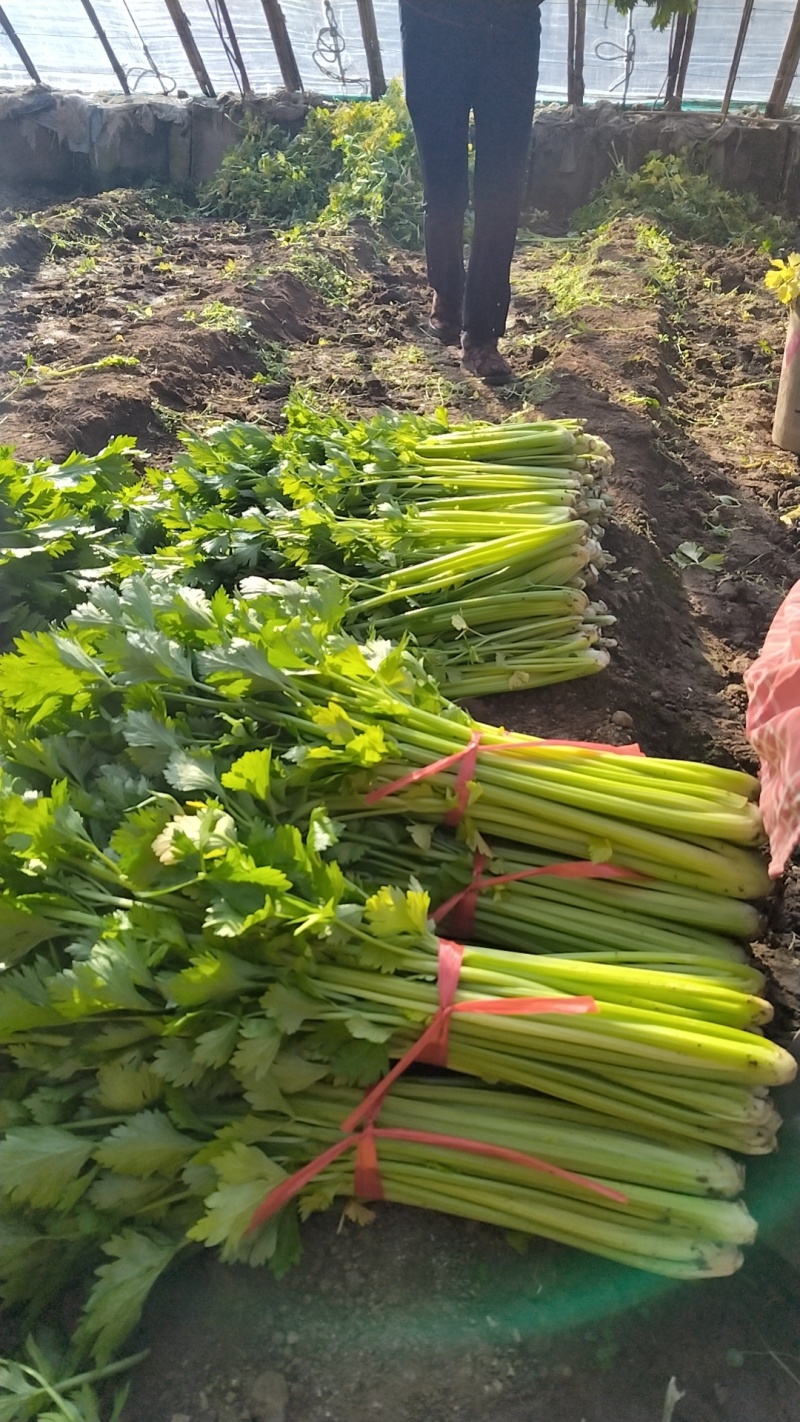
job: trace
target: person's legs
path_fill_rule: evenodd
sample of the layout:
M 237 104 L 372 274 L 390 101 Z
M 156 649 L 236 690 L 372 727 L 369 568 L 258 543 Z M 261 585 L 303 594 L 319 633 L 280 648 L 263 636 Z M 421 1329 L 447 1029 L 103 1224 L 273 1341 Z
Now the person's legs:
M 464 286 L 463 227 L 468 200 L 468 141 L 470 102 L 468 59 L 463 28 L 448 15 L 448 7 L 436 8 L 423 5 L 418 8 L 413 0 L 401 0 L 400 4 L 406 96 L 422 168 L 425 205 L 425 243 L 429 282 L 434 292 L 432 327 L 442 338 L 457 341 L 461 330 Z
M 510 298 L 510 269 L 525 188 L 539 63 L 540 25 L 539 7 L 528 0 L 496 0 L 486 8 L 492 12 L 491 33 L 474 100 L 476 155 L 474 187 L 475 228 L 466 284 L 464 312 L 465 350 L 487 347 L 490 355 L 505 328 Z

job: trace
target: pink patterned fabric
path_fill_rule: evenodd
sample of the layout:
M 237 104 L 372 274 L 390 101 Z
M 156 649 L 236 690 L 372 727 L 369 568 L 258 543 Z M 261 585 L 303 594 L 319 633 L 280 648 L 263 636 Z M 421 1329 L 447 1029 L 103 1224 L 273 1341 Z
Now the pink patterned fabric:
M 768 632 L 761 654 L 744 677 L 749 699 L 746 727 L 748 738 L 760 760 L 762 789 L 760 805 L 771 850 L 770 875 L 778 877 L 800 841 L 800 582 L 796 582 L 778 611 Z

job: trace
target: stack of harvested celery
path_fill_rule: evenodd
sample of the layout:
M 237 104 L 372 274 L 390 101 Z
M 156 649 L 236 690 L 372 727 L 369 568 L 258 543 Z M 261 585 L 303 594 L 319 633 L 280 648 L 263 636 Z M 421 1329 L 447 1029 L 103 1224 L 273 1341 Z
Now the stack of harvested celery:
M 447 433 L 447 419 L 377 418 L 361 424 L 318 414 L 296 399 L 287 410 L 287 431 L 279 437 L 242 422 L 184 439 L 185 453 L 168 473 L 149 467 L 142 473 L 130 440 L 116 440 L 94 460 L 76 455 L 60 466 L 18 465 L 8 459 L 0 470 L 0 493 L 7 530 L 0 543 L 0 639 L 66 615 L 92 577 L 115 578 L 152 567 L 176 581 L 232 589 L 243 576 L 281 576 L 320 565 L 337 571 L 340 612 L 354 636 L 413 636 L 448 694 L 459 698 L 567 680 L 601 670 L 609 660 L 605 630 L 613 621 L 602 602 L 591 603 L 586 591 L 608 559 L 599 544 L 610 503 L 602 485 L 611 462 L 608 448 L 571 421 L 480 427 Z
M 607 444 L 586 434 L 578 421 L 543 421 L 528 425 L 478 426 L 429 435 L 404 448 L 396 430 L 388 452 L 377 446 L 378 459 L 367 465 L 346 503 L 350 512 L 323 526 L 332 547 L 319 550 L 329 564 L 333 548 L 342 555 L 341 569 L 356 576 L 351 627 L 366 626 L 384 636 L 412 635 L 425 653 L 426 662 L 449 695 L 461 698 L 566 681 L 602 670 L 609 662 L 602 630 L 614 623 L 603 603 L 591 603 L 585 591 L 609 560 L 599 544 L 611 504 L 602 482 L 612 463 Z M 315 562 L 313 531 L 321 503 L 335 509 L 340 499 L 341 459 L 338 480 L 313 482 L 314 504 L 304 503 L 313 489 L 296 471 L 297 450 L 292 450 L 290 489 L 299 506 L 293 518 L 271 528 L 289 562 Z M 360 495 L 363 505 L 361 518 L 351 512 Z
M 282 1272 L 299 1256 L 298 1219 L 352 1192 L 441 1210 L 566 1243 L 626 1264 L 681 1278 L 731 1274 L 756 1229 L 740 1197 L 744 1170 L 732 1157 L 773 1151 L 779 1119 L 768 1093 L 794 1076 L 794 1060 L 763 1033 L 772 1013 L 745 947 L 760 926 L 756 903 L 768 891 L 755 780 L 739 772 L 566 743 L 534 741 L 477 723 L 448 699 L 432 673 L 452 675 L 461 642 L 539 611 L 522 653 L 532 668 L 536 638 L 572 658 L 562 599 L 579 591 L 536 588 L 557 562 L 552 544 L 599 514 L 585 480 L 603 455 L 570 426 L 538 428 L 460 435 L 396 425 L 319 429 L 267 440 L 238 426 L 213 443 L 194 440 L 168 487 L 153 471 L 131 488 L 123 453 L 17 479 L 16 489 L 55 519 L 66 488 L 102 508 L 102 529 L 84 525 L 85 574 L 53 570 L 47 597 L 66 610 L 77 587 L 86 601 L 0 659 L 0 905 L 5 967 L 0 982 L 0 1211 L 0 1291 L 7 1303 L 41 1306 L 67 1281 L 95 1276 L 75 1345 L 104 1364 L 134 1326 L 150 1286 L 191 1241 Z M 311 566 L 298 582 L 256 575 L 299 560 L 297 530 L 305 530 L 306 562 L 362 560 L 359 578 Z M 506 533 L 486 480 L 524 496 Z M 425 660 L 388 635 L 416 625 Z M 592 550 L 583 530 L 570 555 L 583 561 Z M 570 602 L 581 625 L 604 614 Z
M 408 649 L 383 640 L 360 644 L 343 634 L 327 583 L 254 585 L 237 597 L 166 583 L 159 571 L 112 586 L 102 581 L 60 629 L 25 638 L 0 664 L 3 917 L 8 967 L 0 984 L 0 1035 L 5 1045 L 0 1187 L 8 1237 L 0 1249 L 0 1280 L 10 1302 L 37 1296 L 65 1262 L 71 1279 L 107 1251 L 77 1336 L 102 1361 L 124 1340 L 153 1281 L 188 1240 L 220 1247 L 224 1259 L 270 1260 L 279 1273 L 298 1256 L 297 1218 L 355 1189 L 544 1236 L 641 1268 L 685 1278 L 732 1273 L 756 1228 L 739 1197 L 744 1173 L 730 1155 L 772 1151 L 779 1121 L 767 1092 L 793 1077 L 794 1060 L 762 1033 L 772 1013 L 742 946 L 758 922 L 751 901 L 766 892 L 755 782 L 739 772 L 517 738 L 475 722 L 447 700 Z M 466 886 L 474 917 L 456 944 L 440 937 L 420 880 L 435 894 L 434 910 Z M 479 881 L 534 868 L 551 872 L 497 887 Z M 448 1065 L 452 1076 L 418 1075 L 426 1061 Z

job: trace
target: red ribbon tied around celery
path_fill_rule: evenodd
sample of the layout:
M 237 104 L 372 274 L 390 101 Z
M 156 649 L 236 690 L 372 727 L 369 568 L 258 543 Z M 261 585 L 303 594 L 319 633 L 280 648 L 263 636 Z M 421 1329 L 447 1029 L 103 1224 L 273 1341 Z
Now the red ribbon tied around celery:
M 365 1200 L 384 1199 L 377 1149 L 378 1140 L 397 1140 L 451 1149 L 505 1161 L 560 1178 L 617 1203 L 627 1203 L 627 1197 L 619 1191 L 525 1153 L 466 1138 L 419 1131 L 379 1127 L 375 1124 L 385 1099 L 395 1081 L 417 1060 L 436 1066 L 447 1066 L 450 1020 L 455 1013 L 505 1015 L 560 1014 L 580 1015 L 598 1010 L 592 997 L 502 998 L 455 1002 L 464 952 L 464 945 L 440 938 L 438 958 L 438 1008 L 426 1030 L 383 1079 L 375 1085 L 342 1124 L 343 1138 L 271 1190 L 254 1212 L 248 1230 L 254 1230 L 272 1218 L 326 1168 L 351 1149 L 355 1149 L 354 1194 Z
M 482 732 L 474 728 L 466 745 L 452 754 L 414 770 L 388 784 L 371 790 L 365 797 L 365 803 L 370 806 L 423 780 L 458 766 L 454 787 L 456 802 L 445 814 L 444 823 L 454 827 L 462 821 L 468 807 L 469 785 L 475 778 L 479 748 L 491 753 L 507 753 L 531 747 L 540 748 L 559 747 L 632 756 L 643 756 L 639 745 L 614 746 L 599 743 L 554 739 L 522 739 L 481 746 Z
M 647 876 L 629 869 L 588 861 L 570 861 L 529 868 L 496 876 L 483 877 L 483 870 L 491 860 L 491 856 L 476 851 L 473 860 L 473 876 L 468 884 L 435 909 L 430 917 L 438 924 L 450 917 L 451 930 L 468 940 L 472 935 L 478 895 L 484 890 L 541 876 L 568 879 L 592 879 L 615 880 L 633 884 L 651 882 Z
M 473 731 L 466 746 L 454 753 L 417 769 L 390 783 L 372 790 L 365 797 L 365 804 L 372 805 L 420 781 L 458 766 L 455 784 L 456 804 L 445 814 L 444 823 L 454 825 L 459 824 L 467 809 L 470 782 L 474 779 L 477 763 L 477 755 L 481 740 L 481 732 Z
M 479 876 L 489 860 L 487 856 L 475 853 L 472 881 L 434 911 L 434 922 L 440 923 L 456 908 L 459 912 L 452 926 L 463 938 L 471 936 L 478 893 L 483 889 L 539 876 L 587 879 L 623 880 L 629 882 L 647 882 L 647 878 L 631 870 L 589 861 L 569 861 L 484 879 Z M 444 815 L 444 824 L 457 827 L 467 811 L 470 783 L 475 779 L 478 752 L 481 747 L 482 733 L 476 729 L 471 732 L 468 743 L 457 752 L 415 770 L 386 785 L 375 788 L 366 795 L 365 803 L 370 806 L 414 784 L 458 766 L 454 788 L 456 803 Z M 632 744 L 619 747 L 606 744 L 555 739 L 521 739 L 483 746 L 487 752 L 506 753 L 529 747 L 561 747 L 632 756 L 643 756 L 640 746 Z

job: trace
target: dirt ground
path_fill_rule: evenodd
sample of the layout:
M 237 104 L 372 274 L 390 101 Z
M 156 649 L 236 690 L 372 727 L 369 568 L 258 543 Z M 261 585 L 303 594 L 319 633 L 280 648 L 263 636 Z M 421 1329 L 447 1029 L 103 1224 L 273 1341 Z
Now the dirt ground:
M 156 198 L 116 193 L 21 219 L 8 212 L 0 236 L 0 440 L 26 458 L 61 458 L 75 448 L 93 453 L 116 433 L 134 434 L 156 463 L 175 454 L 177 430 L 233 417 L 277 422 L 290 386 L 299 383 L 351 411 L 449 409 L 495 419 L 530 405 L 549 415 L 581 416 L 614 447 L 616 519 L 605 540 L 617 563 L 598 590 L 618 619 L 618 646 L 608 672 L 571 686 L 489 699 L 472 710 L 516 730 L 607 741 L 638 739 L 646 752 L 753 766 L 744 734 L 744 674 L 797 570 L 798 535 L 779 515 L 800 501 L 799 462 L 771 447 L 769 436 L 783 340 L 783 318 L 763 286 L 764 256 L 742 251 L 671 247 L 650 229 L 621 222 L 590 243 L 533 240 L 519 248 L 508 348 L 521 379 L 508 392 L 488 393 L 425 335 L 425 289 L 420 259 L 385 249 L 368 232 L 282 244 L 266 233 L 165 215 Z M 279 1285 L 263 1271 L 231 1270 L 197 1257 L 157 1289 L 141 1334 L 152 1355 L 136 1374 L 125 1422 L 282 1422 L 450 1422 L 661 1422 L 670 1377 L 685 1391 L 674 1422 L 794 1422 L 800 1415 L 799 1276 L 763 1247 L 735 1280 L 679 1288 L 536 1242 L 521 1256 L 495 1231 L 386 1206 L 368 1230 L 329 1217 L 309 1225 L 304 1263 Z M 772 970 L 779 1031 L 787 1040 L 800 1022 L 800 965 L 793 949 L 800 926 L 800 889 L 791 874 L 759 954 Z M 782 1230 L 799 1162 L 789 1151 L 788 1164 L 756 1163 L 751 1172 L 755 1210 Z

